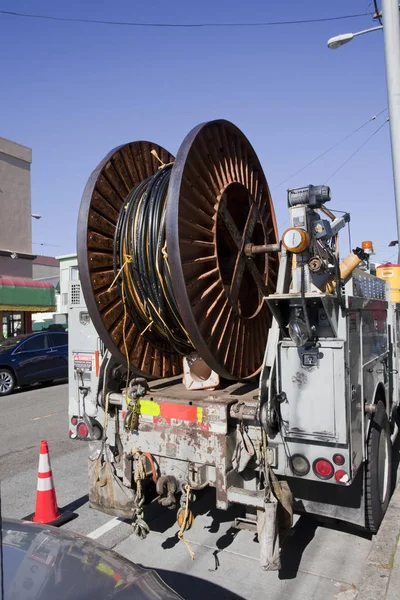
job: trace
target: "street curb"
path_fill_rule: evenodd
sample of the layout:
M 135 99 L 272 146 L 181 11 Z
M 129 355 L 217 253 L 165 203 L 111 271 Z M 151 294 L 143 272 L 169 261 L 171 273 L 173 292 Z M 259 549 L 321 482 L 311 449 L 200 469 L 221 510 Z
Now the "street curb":
M 400 528 L 400 479 L 398 482 L 379 530 L 372 542 L 372 546 L 365 565 L 362 582 L 359 592 L 357 596 L 357 600 L 376 600 L 377 598 L 384 599 L 387 593 L 398 543 Z

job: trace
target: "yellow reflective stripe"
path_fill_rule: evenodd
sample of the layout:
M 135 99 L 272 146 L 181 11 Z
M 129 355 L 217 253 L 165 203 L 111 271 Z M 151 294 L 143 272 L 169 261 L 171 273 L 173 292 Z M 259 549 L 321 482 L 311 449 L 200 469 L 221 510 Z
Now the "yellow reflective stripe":
M 144 415 L 155 416 L 159 416 L 160 414 L 160 405 L 157 403 L 150 400 L 146 400 L 142 399 L 138 401 L 137 406 L 137 412 Z
M 106 575 L 113 576 L 114 574 L 114 570 L 107 565 L 106 565 L 103 563 L 99 563 L 96 568 L 100 571 L 106 574 Z
M 136 407 L 137 413 L 144 415 L 151 416 L 155 417 L 160 416 L 161 409 L 159 403 L 149 400 L 144 399 L 140 399 L 137 403 Z M 196 416 L 199 423 L 203 422 L 203 407 L 197 407 Z

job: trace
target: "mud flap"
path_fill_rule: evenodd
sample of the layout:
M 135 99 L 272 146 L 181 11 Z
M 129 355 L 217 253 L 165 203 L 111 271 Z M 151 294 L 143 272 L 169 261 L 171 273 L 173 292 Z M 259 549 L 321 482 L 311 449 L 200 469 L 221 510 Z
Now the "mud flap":
M 127 518 L 131 518 L 136 508 L 135 497 L 135 491 L 124 486 L 119 478 L 116 474 L 113 464 L 103 458 L 102 454 L 98 459 L 93 461 L 89 459 L 88 464 L 89 488 L 89 502 L 91 507 L 107 513 L 113 515 Z

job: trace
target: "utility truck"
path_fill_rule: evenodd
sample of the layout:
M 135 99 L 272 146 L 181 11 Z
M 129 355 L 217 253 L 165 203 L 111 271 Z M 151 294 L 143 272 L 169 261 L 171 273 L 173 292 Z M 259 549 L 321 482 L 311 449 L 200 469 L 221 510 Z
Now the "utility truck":
M 78 224 L 79 304 L 69 306 L 78 316 L 69 323 L 71 362 L 70 437 L 88 440 L 90 505 L 100 511 L 130 519 L 139 538 L 147 536 L 146 502 L 156 494 L 161 505 L 176 510 L 181 534 L 192 525 L 196 491 L 209 486 L 215 488 L 216 508 L 226 510 L 231 504 L 243 505 L 243 516 L 236 525 L 257 529 L 263 568 L 279 568 L 279 546 L 295 511 L 342 520 L 376 533 L 387 507 L 391 490 L 391 444 L 397 433 L 398 381 L 398 305 L 391 301 L 390 284 L 375 275 L 370 260 L 372 243 L 359 243 L 344 259 L 339 252 L 339 238 L 348 226 L 350 215 L 332 211 L 330 187 L 309 185 L 287 191 L 288 228 L 279 237 L 269 188 L 257 155 L 244 134 L 230 122 L 218 120 L 196 126 L 184 140 L 175 157 L 157 144 L 140 140 L 114 148 L 94 170 L 83 193 Z

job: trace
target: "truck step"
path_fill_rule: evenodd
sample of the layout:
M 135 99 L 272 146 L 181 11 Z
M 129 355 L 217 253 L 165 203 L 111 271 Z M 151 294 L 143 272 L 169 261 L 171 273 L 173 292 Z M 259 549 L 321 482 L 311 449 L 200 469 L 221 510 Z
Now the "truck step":
M 228 488 L 227 493 L 228 501 L 232 503 L 244 505 L 262 509 L 264 506 L 264 500 L 265 494 L 264 490 L 248 490 L 241 488 L 232 486 Z

